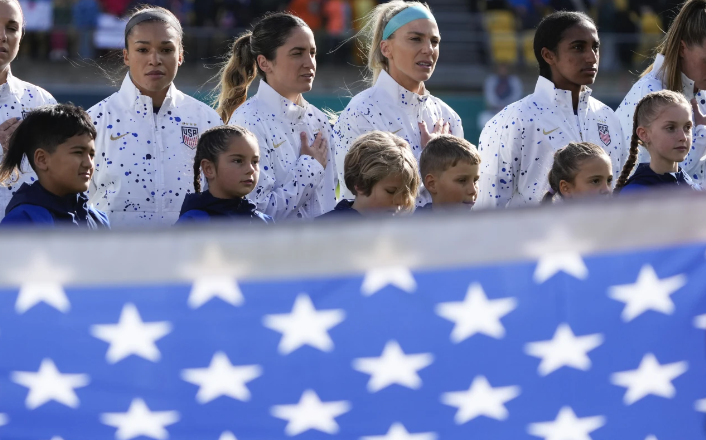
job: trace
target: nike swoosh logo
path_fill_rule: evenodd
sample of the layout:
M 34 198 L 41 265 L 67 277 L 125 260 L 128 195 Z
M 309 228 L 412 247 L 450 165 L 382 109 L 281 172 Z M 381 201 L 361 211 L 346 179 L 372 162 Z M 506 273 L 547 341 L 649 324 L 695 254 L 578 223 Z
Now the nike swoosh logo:
M 282 144 L 286 142 L 287 141 L 283 141 L 277 144 L 273 144 L 273 147 L 276 148 L 280 147 Z
M 400 131 L 402 130 L 400 129 L 397 130 L 393 132 L 391 132 L 391 134 L 395 134 L 399 132 Z
M 558 127 L 550 131 L 548 131 L 548 132 L 543 129 L 543 133 L 544 135 L 548 135 L 559 129 Z
M 130 133 L 126 133 L 122 135 L 115 137 L 117 136 L 110 135 L 110 139 L 113 141 L 118 140 L 128 135 Z

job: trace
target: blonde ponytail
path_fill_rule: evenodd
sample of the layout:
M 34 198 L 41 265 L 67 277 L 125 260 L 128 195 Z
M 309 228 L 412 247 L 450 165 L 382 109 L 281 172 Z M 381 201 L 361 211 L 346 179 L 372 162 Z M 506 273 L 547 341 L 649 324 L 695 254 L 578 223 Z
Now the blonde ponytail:
M 252 32 L 248 31 L 238 37 L 232 46 L 230 58 L 220 72 L 220 93 L 217 99 L 217 111 L 224 123 L 227 124 L 231 116 L 236 109 L 246 101 L 248 88 L 255 78 L 257 71 L 256 60 L 251 50 L 251 40 Z

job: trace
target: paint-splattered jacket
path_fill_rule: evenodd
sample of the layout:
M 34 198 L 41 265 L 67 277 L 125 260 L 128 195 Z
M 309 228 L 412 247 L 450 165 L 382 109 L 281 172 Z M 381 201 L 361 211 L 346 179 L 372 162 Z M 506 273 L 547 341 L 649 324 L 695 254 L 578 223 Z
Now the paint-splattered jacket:
M 336 138 L 336 161 L 340 181 L 343 182 L 345 157 L 356 138 L 365 133 L 375 130 L 388 131 L 399 136 L 408 142 L 418 161 L 422 151 L 421 136 L 418 123 L 424 121 L 431 132 L 438 118 L 450 123 L 451 134 L 462 138 L 464 134 L 461 120 L 457 113 L 440 99 L 426 93 L 421 95 L 408 91 L 397 83 L 386 71 L 382 71 L 373 87 L 365 90 L 354 96 L 342 113 L 334 127 Z M 432 202 L 427 190 L 422 187 L 417 198 L 417 207 Z M 341 186 L 341 198 L 353 198 L 353 194 L 346 188 Z
M 591 96 L 591 89 L 586 87 L 580 94 L 577 115 L 573 112 L 571 92 L 555 88 L 554 83 L 543 77 L 539 77 L 535 92 L 505 108 L 486 124 L 481 134 L 478 148 L 481 158 L 481 174 L 479 184 L 479 194 L 475 209 L 538 204 L 548 189 L 548 173 L 552 166 L 554 152 L 572 142 L 591 142 L 603 148 L 610 156 L 615 178 L 619 175 L 627 153 L 627 146 L 622 143 L 623 136 L 620 123 L 613 110 Z
M 185 195 L 193 190 L 193 164 L 198 136 L 209 128 L 223 124 L 216 111 L 205 104 L 181 92 L 172 84 L 158 113 L 154 114 L 152 100 L 138 91 L 128 74 L 119 91 L 92 107 L 88 111 L 97 129 L 95 170 L 90 190 L 90 200 L 95 207 L 107 213 L 113 226 L 153 223 L 172 225 L 177 220 Z
M 663 69 L 664 55 L 658 54 L 655 59 L 652 70 L 635 83 L 616 111 L 622 126 L 625 145 L 629 146 L 633 128 L 633 117 L 635 108 L 640 100 L 649 93 L 662 90 L 666 87 L 663 81 L 664 73 Z M 706 163 L 699 160 L 706 155 L 706 126 L 700 125 L 693 129 L 692 147 L 686 159 L 680 164 L 684 171 L 699 182 L 703 184 L 706 171 Z M 682 92 L 687 101 L 696 98 L 702 113 L 706 113 L 706 92 L 700 91 L 694 95 L 694 82 L 682 73 L 681 76 L 683 88 Z M 649 152 L 641 146 L 637 163 L 646 163 L 650 162 Z
M 56 101 L 51 94 L 39 87 L 21 80 L 15 77 L 8 71 L 7 83 L 0 85 L 0 124 L 11 118 L 24 118 L 28 112 L 42 105 L 56 104 Z M 26 159 L 25 157 L 22 163 L 22 169 L 25 173 L 21 173 L 17 182 L 6 182 L 7 186 L 0 186 L 0 220 L 4 217 L 6 208 L 16 190 L 20 188 L 23 183 L 31 184 L 38 179 Z M 3 152 L 0 148 L 0 161 L 3 157 Z
M 333 157 L 333 137 L 330 124 L 325 114 L 302 98 L 302 105 L 298 105 L 283 97 L 264 81 L 261 80 L 256 94 L 239 107 L 230 118 L 229 124 L 242 126 L 254 133 L 257 138 L 260 150 L 260 174 L 257 186 L 248 196 L 257 206 L 258 210 L 272 217 L 277 221 L 296 218 L 312 219 L 333 209 L 336 203 L 335 191 L 337 183 L 336 167 Z M 313 143 L 316 135 L 321 131 L 328 142 L 329 152 L 325 169 L 319 162 L 309 155 L 300 155 L 301 147 L 300 132 L 306 132 L 309 144 Z

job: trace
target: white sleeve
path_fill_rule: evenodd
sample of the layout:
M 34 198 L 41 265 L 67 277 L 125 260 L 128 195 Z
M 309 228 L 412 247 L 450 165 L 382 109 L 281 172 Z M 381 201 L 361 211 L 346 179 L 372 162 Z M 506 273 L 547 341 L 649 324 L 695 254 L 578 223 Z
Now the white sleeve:
M 266 140 L 255 133 L 260 147 L 260 175 L 256 188 L 250 194 L 249 199 L 256 204 L 258 210 L 272 217 L 277 221 L 287 218 L 291 213 L 295 211 L 314 194 L 324 176 L 324 167 L 310 155 L 301 155 L 285 175 L 276 176 L 267 147 Z
M 519 164 L 512 158 L 519 157 L 522 147 L 522 138 L 513 138 L 513 133 L 522 132 L 520 119 L 515 120 L 518 129 L 510 130 L 505 128 L 509 119 L 506 115 L 514 109 L 508 108 L 486 124 L 481 134 L 478 149 L 481 159 L 481 169 L 479 183 L 479 194 L 477 202 L 478 207 L 482 209 L 490 208 L 505 207 L 512 197 L 516 186 L 516 169 Z
M 702 160 L 706 154 L 706 126 L 700 125 L 693 129 L 692 145 L 686 159 L 681 164 L 682 169 L 693 178 L 699 181 L 700 184 L 704 179 L 704 166 L 705 162 Z
M 340 195 L 340 199 L 351 199 L 355 197 L 348 189 L 345 184 L 344 175 L 345 171 L 344 166 L 345 157 L 357 137 L 374 129 L 371 123 L 355 109 L 347 107 L 340 115 L 334 127 L 335 151 L 335 162 L 338 176 Z

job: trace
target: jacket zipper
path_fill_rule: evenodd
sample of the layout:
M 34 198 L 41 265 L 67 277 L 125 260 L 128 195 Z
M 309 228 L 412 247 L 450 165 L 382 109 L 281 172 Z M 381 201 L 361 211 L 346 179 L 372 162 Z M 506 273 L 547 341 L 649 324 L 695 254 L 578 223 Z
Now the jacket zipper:
M 158 112 L 156 115 L 152 109 L 152 116 L 154 123 L 154 137 L 158 147 L 158 152 L 159 156 L 157 160 L 157 178 L 155 196 L 155 202 L 157 206 L 157 212 L 159 216 L 159 220 L 161 221 L 163 214 L 163 206 L 164 197 L 162 193 L 164 190 L 164 150 L 158 130 Z

